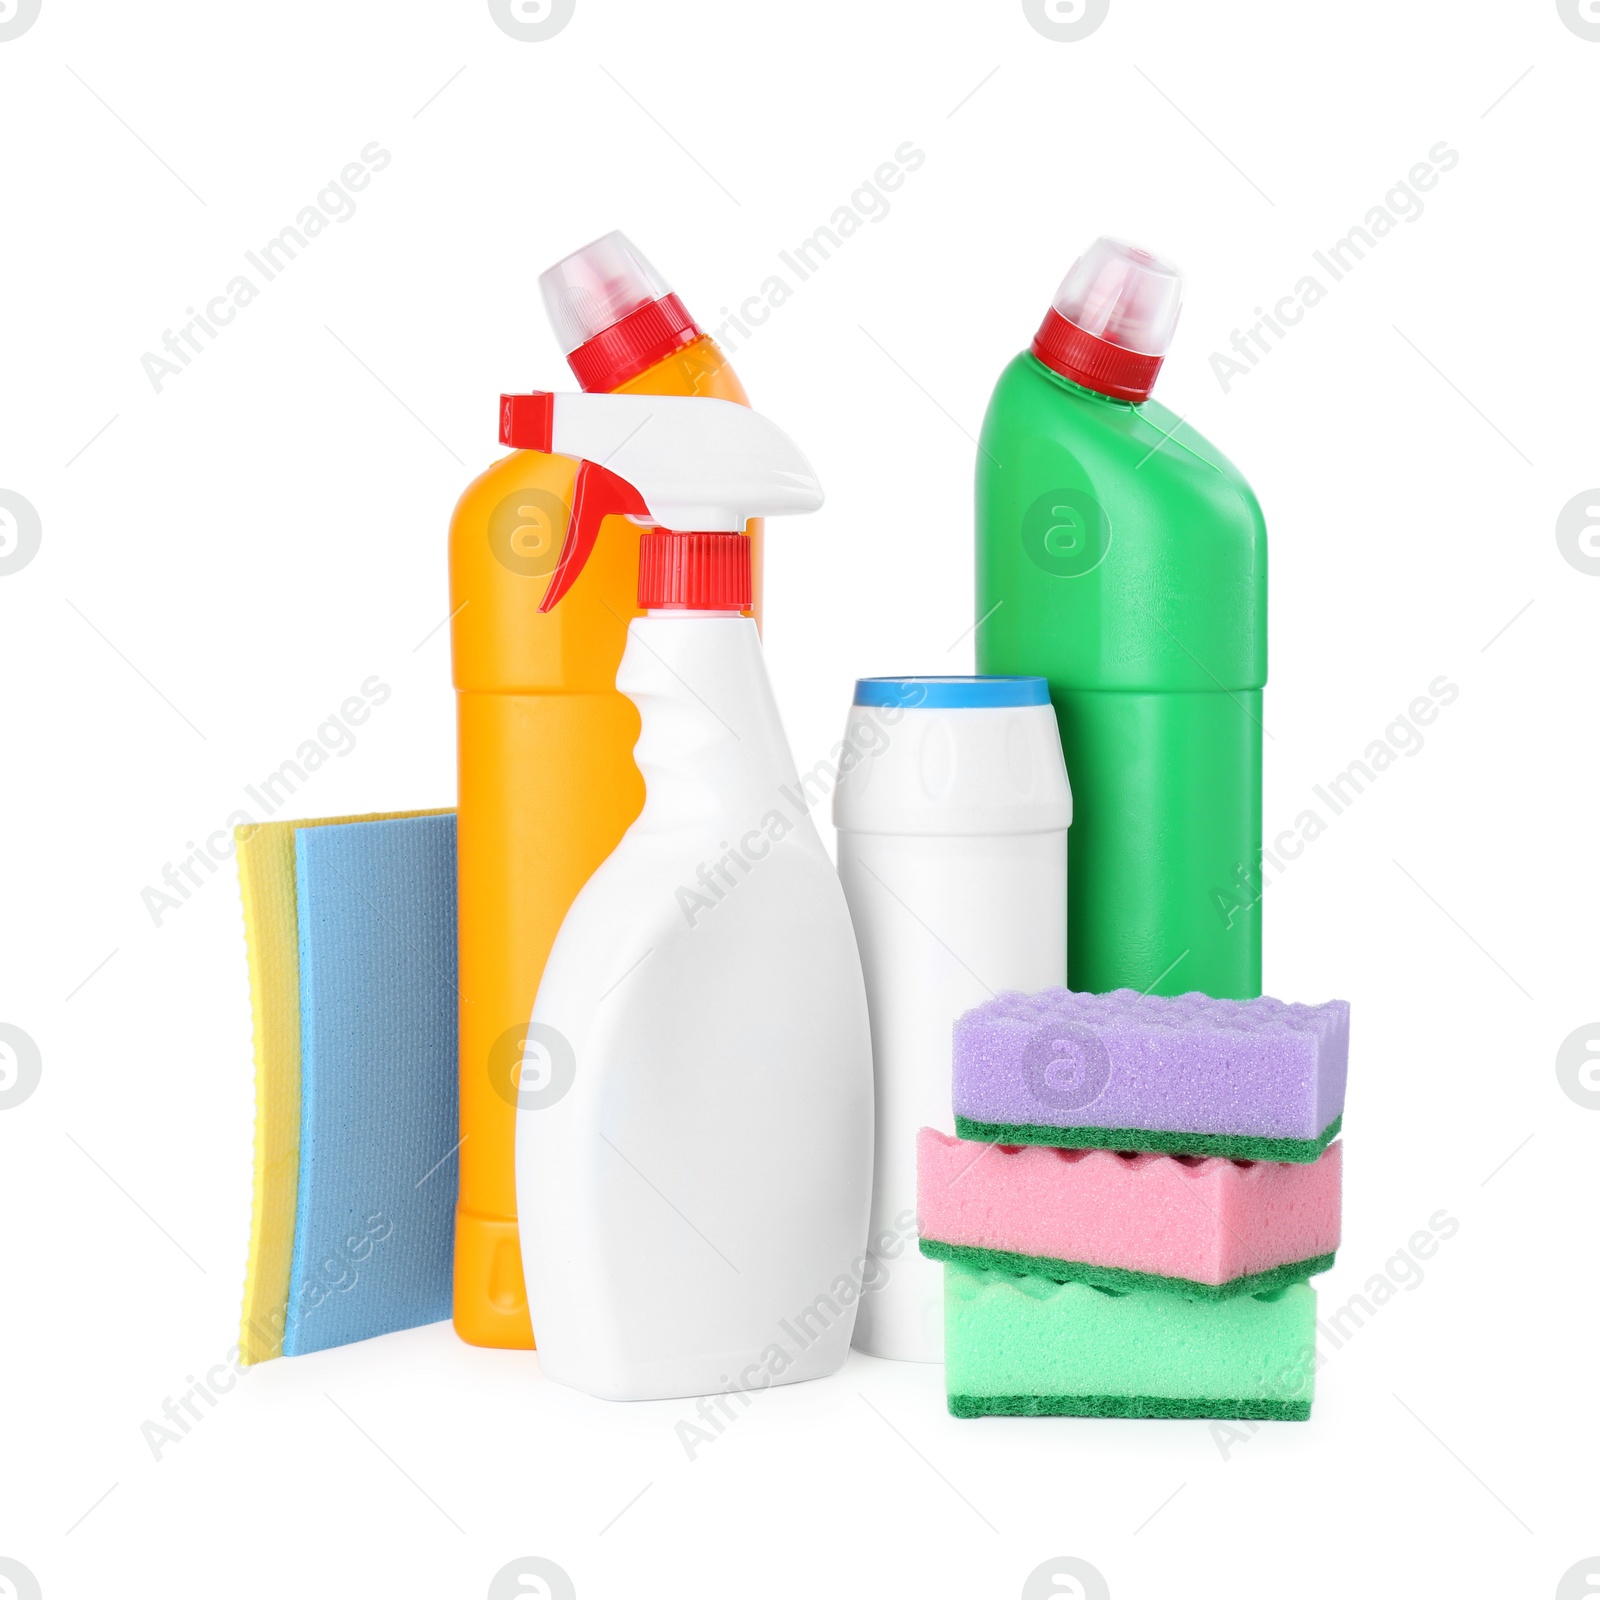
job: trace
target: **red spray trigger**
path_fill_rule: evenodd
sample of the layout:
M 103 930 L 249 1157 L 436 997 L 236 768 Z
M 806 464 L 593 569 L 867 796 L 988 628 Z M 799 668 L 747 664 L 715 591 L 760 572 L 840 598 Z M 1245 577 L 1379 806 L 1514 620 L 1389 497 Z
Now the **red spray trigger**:
M 549 612 L 568 592 L 579 576 L 592 551 L 604 517 L 617 514 L 649 516 L 650 511 L 639 491 L 630 483 L 595 462 L 583 460 L 578 465 L 567 532 L 559 560 L 539 609 L 541 613 Z
M 593 461 L 581 460 L 578 465 L 568 526 L 558 563 L 538 610 L 547 614 L 570 590 L 591 554 L 604 517 L 615 514 L 649 515 L 649 509 L 636 487 Z M 551 453 L 555 395 L 547 390 L 523 395 L 502 394 L 500 408 L 500 442 L 512 448 Z

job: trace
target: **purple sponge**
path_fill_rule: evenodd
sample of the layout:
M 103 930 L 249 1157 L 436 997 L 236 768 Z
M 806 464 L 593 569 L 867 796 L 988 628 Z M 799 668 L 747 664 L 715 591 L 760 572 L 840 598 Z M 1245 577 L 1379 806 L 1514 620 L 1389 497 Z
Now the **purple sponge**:
M 1344 1103 L 1350 1007 L 1342 1000 L 1309 1007 L 1268 998 L 1232 1002 L 1194 993 L 1167 999 L 1125 989 L 1098 996 L 1055 988 L 1032 995 L 1005 993 L 961 1016 L 954 1029 L 954 1107 L 957 1133 L 963 1138 L 1002 1143 L 1141 1150 L 1279 1161 L 1313 1161 L 1338 1131 Z

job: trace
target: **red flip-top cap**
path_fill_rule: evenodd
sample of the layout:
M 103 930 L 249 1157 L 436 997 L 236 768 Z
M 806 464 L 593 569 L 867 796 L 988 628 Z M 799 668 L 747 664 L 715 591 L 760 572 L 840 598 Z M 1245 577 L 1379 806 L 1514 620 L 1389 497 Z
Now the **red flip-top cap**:
M 568 353 L 568 363 L 582 389 L 588 392 L 611 392 L 684 346 L 702 337 L 702 332 L 674 293 L 640 307 L 613 326 Z
M 1135 402 L 1148 398 L 1164 357 L 1145 355 L 1117 346 L 1084 331 L 1050 308 L 1032 342 L 1032 353 L 1049 368 L 1081 385 L 1112 397 Z
M 702 337 L 702 332 L 665 280 L 620 232 L 613 232 L 573 253 L 540 275 L 540 290 L 555 333 L 583 390 L 591 392 L 611 392 L 679 349 Z
M 644 609 L 676 609 L 717 611 L 744 611 L 752 605 L 751 542 L 746 535 L 729 532 L 678 532 L 659 529 L 640 537 L 638 604 Z
M 1032 353 L 1052 370 L 1088 388 L 1117 399 L 1138 402 L 1148 398 L 1170 343 L 1181 302 L 1181 274 L 1148 251 L 1102 236 L 1076 261 L 1063 281 L 1033 341 Z

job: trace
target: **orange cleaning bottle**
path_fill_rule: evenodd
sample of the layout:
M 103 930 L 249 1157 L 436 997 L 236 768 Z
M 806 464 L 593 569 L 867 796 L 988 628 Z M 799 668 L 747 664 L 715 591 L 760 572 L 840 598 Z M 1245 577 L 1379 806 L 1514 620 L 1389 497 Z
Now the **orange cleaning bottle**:
M 577 540 L 575 462 L 531 449 L 516 449 L 471 482 L 456 506 L 450 532 L 452 647 L 458 715 L 458 827 L 460 1182 L 455 1241 L 454 1326 L 462 1340 L 485 1347 L 532 1348 L 517 1227 L 513 1149 L 516 1111 L 560 1090 L 559 1064 L 528 1026 L 544 962 L 572 900 L 640 812 L 645 788 L 632 756 L 640 715 L 614 682 L 638 596 L 639 528 L 616 516 L 580 531 L 593 545 L 587 562 L 562 562 L 570 519 Z M 612 232 L 540 275 L 544 303 L 579 384 L 588 391 L 749 400 L 718 346 L 698 328 L 674 293 L 622 234 Z M 750 523 L 756 614 L 760 614 L 760 523 Z M 502 443 L 516 443 L 512 402 L 502 408 Z

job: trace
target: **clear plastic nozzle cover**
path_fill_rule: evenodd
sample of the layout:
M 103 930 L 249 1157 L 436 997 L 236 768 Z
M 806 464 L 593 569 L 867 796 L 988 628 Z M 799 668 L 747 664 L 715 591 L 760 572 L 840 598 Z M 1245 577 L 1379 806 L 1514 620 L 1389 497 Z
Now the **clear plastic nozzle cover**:
M 1148 356 L 1164 356 L 1169 348 L 1180 308 L 1182 279 L 1178 270 L 1149 252 L 1119 240 L 1101 236 L 1078 258 L 1063 280 L 1052 302 L 1055 312 L 1080 329 L 1118 347 Z
M 667 282 L 620 231 L 613 231 L 566 257 L 540 275 L 539 283 L 548 318 L 566 355 L 612 327 L 634 311 L 673 292 Z

